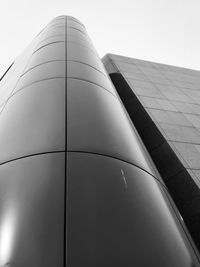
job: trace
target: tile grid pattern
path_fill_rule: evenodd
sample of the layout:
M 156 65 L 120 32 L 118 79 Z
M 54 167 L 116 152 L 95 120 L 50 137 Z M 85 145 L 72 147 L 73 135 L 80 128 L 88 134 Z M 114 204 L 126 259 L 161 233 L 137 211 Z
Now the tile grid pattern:
M 185 167 L 190 173 L 197 184 L 200 186 L 200 72 L 172 66 L 128 58 L 115 55 L 109 55 L 109 61 L 107 58 L 107 62 L 112 62 L 113 71 L 110 66 L 108 71 L 112 72 L 116 70 L 122 74 L 130 86 L 149 114 L 172 148 L 176 153 Z
M 200 130 L 198 122 L 200 119 L 200 104 L 199 99 L 200 89 L 199 85 L 200 77 L 200 72 L 198 71 L 140 60 L 116 55 L 108 54 L 102 60 L 115 85 L 122 100 L 147 149 L 158 169 L 170 193 L 194 239 L 197 246 L 200 250 L 200 234 L 199 230 L 200 216 L 200 195 L 199 191 L 200 183 Z

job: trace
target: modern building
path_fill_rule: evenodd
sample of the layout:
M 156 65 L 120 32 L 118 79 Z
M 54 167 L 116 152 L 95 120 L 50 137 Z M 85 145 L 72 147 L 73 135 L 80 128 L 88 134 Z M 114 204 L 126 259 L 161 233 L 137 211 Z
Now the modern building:
M 60 16 L 49 23 L 35 38 L 25 51 L 18 57 L 1 78 L 0 87 L 0 233 L 0 266 L 13 267 L 106 267 L 110 266 L 165 267 L 189 267 L 200 266 L 199 253 L 181 216 L 169 193 L 166 173 L 160 169 L 138 127 L 148 116 L 148 109 L 136 118 L 140 123 L 135 123 L 125 100 L 130 97 L 132 109 L 138 108 L 139 98 L 135 97 L 134 88 L 130 87 L 116 65 L 112 63 L 110 54 L 103 60 L 111 78 L 108 74 L 81 22 L 72 17 Z M 131 62 L 129 71 L 136 68 Z M 156 143 L 157 136 L 150 141 Z M 152 131 L 157 128 L 152 123 Z
M 198 247 L 200 250 L 200 232 L 199 228 L 200 224 L 200 161 L 200 71 L 151 62 L 114 55 L 108 54 L 103 59 L 106 68 L 131 118 L 133 123 L 137 130 L 159 172 L 176 204 Z

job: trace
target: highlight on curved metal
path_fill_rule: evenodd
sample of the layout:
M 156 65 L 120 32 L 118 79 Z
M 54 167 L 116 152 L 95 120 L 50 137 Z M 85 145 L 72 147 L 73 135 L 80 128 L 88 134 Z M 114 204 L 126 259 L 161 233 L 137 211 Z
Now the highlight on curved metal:
M 198 253 L 162 181 L 126 112 L 102 64 L 82 23 L 72 17 L 60 16 L 49 23 L 17 59 L 0 83 L 0 105 L 2 105 L 0 117 L 0 260 L 0 266 L 19 267 L 27 266 L 32 267 L 67 267 L 90 266 L 94 267 L 111 266 L 160 266 L 180 267 L 200 266 Z

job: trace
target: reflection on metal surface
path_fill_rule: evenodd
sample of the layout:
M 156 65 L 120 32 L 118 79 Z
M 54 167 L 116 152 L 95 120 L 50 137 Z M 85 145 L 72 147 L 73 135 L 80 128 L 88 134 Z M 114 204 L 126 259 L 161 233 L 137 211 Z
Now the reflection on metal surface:
M 10 204 L 12 205 L 6 205 L 5 211 L 2 214 L 0 220 L 0 266 L 4 265 L 5 264 L 9 261 L 12 254 L 12 251 L 14 243 L 16 232 L 15 233 L 16 227 L 16 222 L 17 224 L 16 217 L 16 207 L 11 207 L 14 205 Z
M 81 266 L 102 266 L 106 267 L 115 266 L 128 266 L 147 267 L 152 266 L 161 267 L 191 267 L 194 258 L 195 266 L 199 266 L 193 250 L 178 220 L 161 184 L 151 176 L 133 165 L 105 156 L 90 154 L 73 152 L 69 152 L 68 157 L 68 168 L 69 172 L 68 179 L 68 214 L 67 222 L 68 228 L 68 263 L 70 267 Z M 125 191 L 124 180 L 122 182 L 122 173 L 126 175 L 127 187 Z
M 71 80 L 69 77 L 67 84 L 68 84 L 67 95 L 67 118 L 68 122 L 67 126 L 68 150 L 77 151 L 82 151 L 109 155 L 135 164 L 155 176 L 154 170 L 149 162 L 145 153 L 142 148 L 141 143 L 137 136 L 137 133 L 128 120 L 119 100 L 105 90 L 94 84 L 78 80 Z M 102 80 L 107 78 L 102 76 Z M 96 78 L 91 75 L 91 78 Z
M 125 188 L 127 188 L 127 184 L 126 179 L 124 173 L 124 172 L 121 168 L 121 172 L 123 180 L 125 184 Z
M 13 161 L 0 166 L 0 229 L 1 233 L 0 240 L 0 252 L 2 265 L 9 262 L 17 266 L 41 267 L 45 266 L 52 267 L 56 266 L 60 267 L 63 260 L 64 218 L 64 168 L 65 160 L 63 151 L 56 153 L 48 153 L 39 155 L 31 156 Z
M 7 92 L 4 96 L 5 107 L 0 118 L 0 206 L 0 265 L 10 267 L 109 267 L 114 266 L 125 267 L 184 267 L 199 266 L 197 256 L 191 241 L 182 227 L 163 189 L 163 182 L 154 168 L 134 127 L 130 122 L 99 58 L 92 52 L 93 48 L 82 24 L 72 17 L 61 16 L 51 22 L 35 39 L 4 77 L 1 88 Z M 55 37 L 52 45 L 46 45 L 39 49 L 39 44 L 53 36 Z M 59 42 L 60 38 L 65 41 L 65 45 L 54 43 Z M 5 84 L 12 78 L 10 86 Z M 65 21 L 69 27 L 65 30 Z M 89 48 L 82 44 L 87 44 Z
M 130 121 L 115 90 L 106 75 L 100 75 L 99 71 L 104 72 L 99 59 L 86 49 L 81 43 L 87 40 L 87 34 L 69 26 L 69 34 L 67 34 L 67 50 L 68 54 L 67 69 L 67 114 L 68 118 L 67 141 L 69 155 L 68 159 L 67 196 L 68 205 L 67 220 L 67 235 L 68 239 L 67 248 L 67 258 L 69 267 L 86 266 L 105 267 L 109 266 L 166 267 L 184 267 L 199 266 L 199 256 L 187 231 L 184 227 L 173 205 L 168 198 L 168 192 L 163 190 L 164 184 L 153 164 L 135 128 Z M 75 43 L 81 41 L 79 45 L 70 43 L 72 36 Z M 113 163 L 120 162 L 120 172 L 118 164 Z M 88 64 L 94 67 L 89 69 Z M 67 18 L 70 23 L 71 19 Z

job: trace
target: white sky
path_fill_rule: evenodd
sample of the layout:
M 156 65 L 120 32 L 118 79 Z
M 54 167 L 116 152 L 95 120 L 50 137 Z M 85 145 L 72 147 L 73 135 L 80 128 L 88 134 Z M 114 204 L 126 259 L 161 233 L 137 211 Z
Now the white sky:
M 104 56 L 108 52 L 136 58 L 191 68 L 200 70 L 200 0 L 98 0 L 0 0 L 0 77 L 12 62 L 24 49 L 28 44 L 41 30 L 50 20 L 59 15 L 70 15 L 79 19 L 85 26 L 100 56 Z

